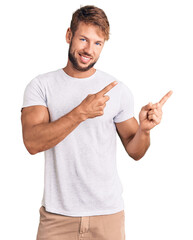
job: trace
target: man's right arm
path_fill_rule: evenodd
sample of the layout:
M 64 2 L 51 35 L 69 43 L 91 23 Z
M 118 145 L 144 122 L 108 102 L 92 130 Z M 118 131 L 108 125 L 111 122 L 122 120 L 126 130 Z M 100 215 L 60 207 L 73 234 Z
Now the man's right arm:
M 65 115 L 53 122 L 49 122 L 49 113 L 47 107 L 38 105 L 39 106 L 32 106 L 23 108 L 21 117 L 22 127 L 23 141 L 26 148 L 31 155 L 35 154 L 49 149 L 55 146 L 61 141 L 76 128 L 79 124 L 85 120 L 85 117 L 81 113 L 79 107 L 74 108 L 74 109 Z
M 30 154 L 35 154 L 49 149 L 55 146 L 61 141 L 77 127 L 80 123 L 84 121 L 88 118 L 92 118 L 103 115 L 105 106 L 107 101 L 109 100 L 109 96 L 105 95 L 108 91 L 112 89 L 117 84 L 116 80 L 108 85 L 103 89 L 95 94 L 90 94 L 76 107 L 68 113 L 55 121 L 51 122 L 49 120 L 49 112 L 47 107 L 40 105 L 32 106 L 23 108 L 21 117 L 23 138 L 24 144 Z

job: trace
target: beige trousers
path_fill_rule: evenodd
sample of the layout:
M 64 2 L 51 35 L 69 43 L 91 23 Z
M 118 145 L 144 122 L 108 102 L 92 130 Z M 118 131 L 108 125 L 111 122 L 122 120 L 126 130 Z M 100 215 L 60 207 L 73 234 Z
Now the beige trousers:
M 76 217 L 69 216 L 52 213 L 46 211 L 44 206 L 41 206 L 39 210 L 40 216 L 40 220 L 36 240 L 125 240 L 125 214 L 124 210 L 114 214 L 92 216 Z

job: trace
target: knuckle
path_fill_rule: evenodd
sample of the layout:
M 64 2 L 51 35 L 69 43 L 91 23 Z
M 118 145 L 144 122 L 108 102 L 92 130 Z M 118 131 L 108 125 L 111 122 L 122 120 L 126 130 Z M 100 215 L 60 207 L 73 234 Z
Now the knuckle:
M 98 104 L 101 105 L 103 105 L 103 101 L 100 99 L 99 101 L 98 99 Z
M 154 114 L 155 113 L 154 110 L 150 110 L 149 114 Z

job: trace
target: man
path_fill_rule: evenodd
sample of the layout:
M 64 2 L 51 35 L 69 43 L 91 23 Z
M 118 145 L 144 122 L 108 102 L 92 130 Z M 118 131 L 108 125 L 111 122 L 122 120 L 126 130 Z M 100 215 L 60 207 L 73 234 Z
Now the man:
M 127 152 L 133 159 L 138 160 L 142 158 L 150 145 L 150 130 L 160 123 L 162 115 L 162 107 L 172 92 L 165 95 L 159 103 L 154 104 L 150 103 L 142 108 L 139 115 L 139 124 L 134 117 L 133 102 L 133 95 L 127 86 L 110 75 L 93 67 L 98 59 L 105 43 L 109 38 L 109 22 L 103 10 L 93 6 L 84 6 L 73 13 L 71 24 L 66 33 L 66 40 L 69 45 L 68 60 L 66 67 L 47 73 L 41 74 L 32 79 L 25 89 L 21 116 L 24 144 L 30 154 L 34 154 L 45 151 L 45 174 L 44 191 L 40 213 L 40 221 L 36 240 L 88 239 L 121 240 L 125 239 L 125 216 L 122 195 L 122 188 L 116 168 L 116 132 L 117 132 Z

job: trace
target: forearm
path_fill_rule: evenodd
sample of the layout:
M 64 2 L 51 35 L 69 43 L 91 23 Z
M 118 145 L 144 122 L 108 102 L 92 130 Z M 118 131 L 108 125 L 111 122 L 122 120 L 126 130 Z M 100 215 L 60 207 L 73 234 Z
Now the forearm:
M 139 126 L 137 131 L 134 137 L 128 143 L 126 147 L 126 150 L 127 152 L 133 159 L 138 160 L 142 158 L 145 154 L 150 145 L 150 131 L 146 132 L 141 130 L 140 126 Z
M 83 117 L 82 116 L 79 111 L 79 107 L 75 107 L 72 111 L 53 122 L 39 124 L 34 126 L 33 127 L 30 132 L 30 136 L 28 136 L 29 141 L 28 142 L 28 150 L 31 154 L 35 154 L 49 149 L 53 147 L 63 140 L 66 136 L 70 134 L 80 123 L 84 121 Z

